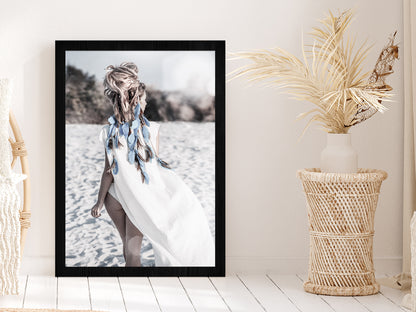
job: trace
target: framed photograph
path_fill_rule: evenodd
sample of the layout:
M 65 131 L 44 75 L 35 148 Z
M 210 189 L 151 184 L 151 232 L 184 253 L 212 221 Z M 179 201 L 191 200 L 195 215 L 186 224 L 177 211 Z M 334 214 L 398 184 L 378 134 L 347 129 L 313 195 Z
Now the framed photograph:
M 56 276 L 225 276 L 225 41 L 56 41 Z

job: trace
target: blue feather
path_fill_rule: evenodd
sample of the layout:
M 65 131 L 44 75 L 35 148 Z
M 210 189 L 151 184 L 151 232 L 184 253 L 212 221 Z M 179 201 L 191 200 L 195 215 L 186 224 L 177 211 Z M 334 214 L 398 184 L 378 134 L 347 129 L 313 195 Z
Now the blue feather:
M 137 105 L 135 108 L 134 113 L 135 119 L 137 119 L 139 115 L 141 109 L 139 101 Z
M 147 173 L 145 172 L 143 172 L 144 177 L 146 185 L 147 184 L 149 184 L 149 177 Z
M 109 128 L 109 130 L 107 138 L 110 138 L 112 135 L 114 129 L 114 125 L 111 125 Z
M 128 160 L 131 165 L 137 160 L 139 166 L 145 183 L 149 185 L 149 176 L 146 171 L 145 164 L 141 159 L 138 151 L 135 146 L 136 146 L 138 138 L 138 132 L 140 125 L 139 118 L 141 107 L 139 102 L 134 109 L 135 120 L 131 123 L 131 129 L 128 122 L 120 124 L 116 120 L 114 115 L 108 118 L 108 122 L 110 123 L 107 140 L 106 141 L 106 150 L 108 154 L 113 153 L 109 146 L 113 135 L 113 139 L 114 147 L 118 148 L 119 143 L 119 136 L 124 136 L 128 143 Z M 149 129 L 150 123 L 148 119 L 142 114 L 144 124 L 141 129 L 144 141 L 147 143 L 146 149 L 147 147 L 146 154 L 150 150 L 153 156 L 149 160 L 150 162 L 154 156 L 160 164 L 165 163 L 157 157 L 150 143 L 150 133 Z M 119 170 L 118 161 L 113 156 L 113 174 L 117 174 Z M 114 131 L 116 127 L 118 127 L 118 131 Z
M 135 159 L 135 152 L 130 150 L 128 154 L 128 160 L 130 164 L 133 164 Z
M 106 139 L 106 145 L 105 147 L 108 155 L 109 154 L 111 153 L 111 149 L 109 147 L 109 138 Z
M 157 160 L 160 166 L 162 166 L 162 167 L 167 169 L 171 169 L 171 167 L 164 161 L 158 157 L 157 156 Z
M 131 128 L 134 129 L 138 128 L 139 127 L 139 123 L 137 119 L 133 121 L 132 124 Z
M 150 134 L 148 128 L 145 126 L 142 127 L 142 132 L 144 140 L 147 142 L 148 142 Z
M 128 141 L 129 147 L 134 145 L 135 139 L 135 137 L 133 133 L 131 133 L 128 137 Z
M 110 116 L 108 119 L 108 122 L 112 125 L 114 125 L 116 122 L 116 120 L 114 116 Z
M 150 123 L 148 119 L 143 115 L 143 120 L 144 120 L 146 125 L 149 127 L 150 125 Z
M 143 161 L 139 158 L 138 157 L 138 162 L 141 170 L 143 171 L 144 170 L 144 166 Z
M 119 137 L 120 136 L 116 135 L 114 137 L 114 144 L 117 149 L 118 147 L 118 141 Z
M 113 161 L 114 165 L 113 172 L 113 174 L 117 174 L 118 172 L 118 163 L 116 159 L 114 157 Z
M 127 123 L 123 124 L 122 129 L 123 127 L 123 133 L 126 139 L 127 140 L 129 133 L 129 125 L 130 124 Z
M 139 158 L 138 160 L 141 171 L 144 177 L 145 183 L 148 184 L 149 184 L 149 177 L 146 171 L 145 170 L 145 166 L 142 160 Z

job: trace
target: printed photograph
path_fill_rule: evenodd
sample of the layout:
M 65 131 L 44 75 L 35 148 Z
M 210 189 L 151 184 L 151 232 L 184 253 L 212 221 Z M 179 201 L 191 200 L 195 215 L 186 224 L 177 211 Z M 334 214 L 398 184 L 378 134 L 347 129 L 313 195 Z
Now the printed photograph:
M 66 51 L 65 80 L 65 267 L 215 267 L 215 51 L 124 51 Z

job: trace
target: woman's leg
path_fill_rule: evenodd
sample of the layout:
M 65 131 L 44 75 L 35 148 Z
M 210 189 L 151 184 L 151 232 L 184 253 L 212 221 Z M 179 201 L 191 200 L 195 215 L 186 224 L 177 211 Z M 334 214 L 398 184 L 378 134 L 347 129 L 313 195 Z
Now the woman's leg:
M 105 199 L 104 204 L 109 215 L 116 227 L 121 237 L 123 244 L 123 255 L 126 261 L 127 261 L 126 256 L 126 248 L 125 244 L 126 238 L 126 217 L 127 217 L 120 203 L 109 193 L 107 193 Z
M 126 266 L 134 266 L 136 267 L 141 266 L 140 252 L 142 243 L 143 235 L 133 224 L 130 220 L 126 214 L 125 220 L 126 228 Z

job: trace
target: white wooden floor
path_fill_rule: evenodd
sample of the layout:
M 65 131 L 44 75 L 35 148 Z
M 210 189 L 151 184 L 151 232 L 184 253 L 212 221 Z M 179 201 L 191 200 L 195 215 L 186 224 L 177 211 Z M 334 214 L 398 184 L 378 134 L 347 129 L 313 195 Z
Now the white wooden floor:
M 304 292 L 302 287 L 304 275 L 270 275 L 238 275 L 221 278 L 196 278 L 192 277 L 176 278 L 115 277 L 65 278 L 57 278 L 49 276 L 21 276 L 20 280 L 21 292 L 20 296 L 0 296 L 0 307 L 48 308 L 69 309 L 88 309 L 123 312 L 144 311 L 250 311 L 311 312 L 315 311 L 322 312 L 330 311 L 349 312 L 386 312 L 409 311 L 399 306 L 403 295 L 400 291 L 382 286 L 381 293 L 373 296 L 359 297 L 335 297 L 314 295 Z

